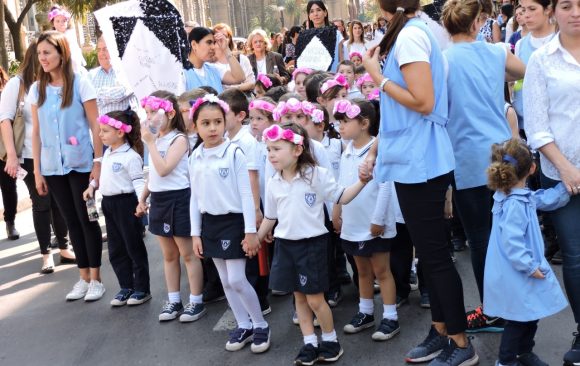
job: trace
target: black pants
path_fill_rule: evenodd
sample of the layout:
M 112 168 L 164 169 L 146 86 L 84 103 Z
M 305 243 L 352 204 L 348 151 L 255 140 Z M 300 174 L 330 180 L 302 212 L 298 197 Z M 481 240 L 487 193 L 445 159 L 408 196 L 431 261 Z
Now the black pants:
M 5 171 L 5 167 L 6 163 L 0 159 L 0 186 L 4 208 L 4 221 L 13 223 L 14 222 L 17 210 L 18 199 L 17 194 L 16 179 L 8 175 Z
M 148 257 L 142 234 L 142 221 L 133 214 L 138 203 L 138 199 L 135 193 L 110 196 L 104 196 L 101 205 L 105 218 L 108 240 L 109 259 L 118 280 L 120 287 L 124 289 L 131 289 L 148 293 L 150 292 L 150 283 Z
M 431 179 L 424 183 L 412 184 L 395 183 L 396 190 L 402 212 L 425 277 L 430 298 L 432 321 L 445 323 L 449 334 L 452 335 L 464 332 L 467 327 L 461 279 L 453 263 L 449 252 L 445 229 L 444 210 L 445 194 L 451 181 L 451 173 Z
M 394 238 L 390 239 L 392 242 L 390 256 L 390 264 L 396 287 L 396 292 L 397 296 L 404 298 L 408 297 L 411 291 L 410 282 L 409 283 L 410 278 L 411 268 L 414 257 L 413 250 L 413 243 L 406 225 L 397 222 L 396 226 L 397 234 Z M 428 292 L 423 276 L 421 261 L 419 261 L 417 267 L 417 273 L 419 289 L 422 294 Z
M 507 321 L 502 335 L 499 353 L 499 361 L 503 364 L 509 364 L 513 363 L 517 360 L 517 356 L 526 353 L 531 353 L 535 344 L 534 339 L 537 329 L 538 320 L 526 322 L 519 322 L 509 320 L 511 321 Z
M 257 254 L 256 256 L 247 259 L 246 264 L 246 277 L 248 281 L 252 286 L 256 292 L 259 300 L 260 304 L 264 306 L 269 304 L 268 295 L 269 275 L 265 276 L 260 276 L 259 266 L 259 262 Z M 270 249 L 273 249 L 273 246 L 270 246 Z
M 88 187 L 90 173 L 69 172 L 71 173 L 61 176 L 47 176 L 45 177 L 49 190 L 51 191 L 69 229 L 69 234 L 76 256 L 78 268 L 99 268 L 101 265 L 102 247 L 102 233 L 98 222 L 93 222 L 89 221 L 85 202 L 82 196 L 83 191 Z
M 325 205 L 324 207 L 325 226 L 329 232 L 328 239 L 327 254 L 328 274 L 329 286 L 327 294 L 331 294 L 340 290 L 340 283 L 338 279 L 338 272 L 339 270 L 337 260 L 337 248 L 340 248 L 344 259 L 344 254 L 341 247 L 341 240 L 338 234 L 335 233 L 330 216 Z M 343 261 L 346 263 L 346 260 Z

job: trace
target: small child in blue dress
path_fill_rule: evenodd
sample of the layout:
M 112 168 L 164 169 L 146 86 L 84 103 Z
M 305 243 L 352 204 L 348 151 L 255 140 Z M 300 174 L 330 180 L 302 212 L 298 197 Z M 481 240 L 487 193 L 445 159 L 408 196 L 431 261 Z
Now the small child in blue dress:
M 555 275 L 544 256 L 544 245 L 540 228 L 535 209 L 546 211 L 555 210 L 567 204 L 570 198 L 565 187 L 562 183 L 551 189 L 532 191 L 526 188 L 526 180 L 536 169 L 532 153 L 523 140 L 511 139 L 501 144 L 494 144 L 492 148 L 492 162 L 487 171 L 489 188 L 494 190 L 493 223 L 486 260 L 484 287 L 484 307 L 488 315 L 502 317 L 507 321 L 500 344 L 499 359 L 495 366 L 538 365 L 546 364 L 533 353 L 534 339 L 539 319 L 552 315 L 564 309 L 568 305 Z

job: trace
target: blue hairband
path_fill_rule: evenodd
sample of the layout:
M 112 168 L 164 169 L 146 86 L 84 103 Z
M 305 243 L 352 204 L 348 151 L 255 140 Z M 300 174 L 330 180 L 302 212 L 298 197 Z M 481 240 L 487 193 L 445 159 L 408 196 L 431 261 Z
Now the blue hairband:
M 507 163 L 517 168 L 518 164 L 516 159 L 510 155 L 508 154 L 504 154 L 502 158 L 502 161 Z

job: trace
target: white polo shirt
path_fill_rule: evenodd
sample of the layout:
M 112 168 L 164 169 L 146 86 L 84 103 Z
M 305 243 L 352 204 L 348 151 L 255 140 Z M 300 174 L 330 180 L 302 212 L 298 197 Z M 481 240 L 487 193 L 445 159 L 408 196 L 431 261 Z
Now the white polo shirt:
M 189 161 L 189 173 L 192 190 L 190 204 L 191 236 L 201 236 L 201 215 L 205 213 L 213 215 L 224 215 L 230 213 L 243 213 L 246 233 L 256 233 L 256 226 L 255 209 L 245 157 L 241 149 L 226 138 L 224 142 L 215 148 L 205 148 L 203 143 L 191 154 Z
M 396 221 L 393 197 L 395 194 L 394 184 L 391 182 L 385 182 L 379 183 L 375 180 L 371 180 L 353 200 L 349 204 L 342 207 L 342 227 L 340 237 L 346 240 L 355 242 L 371 240 L 373 237 L 370 231 L 370 224 L 385 226 L 385 231 L 381 238 L 391 238 L 396 236 Z M 355 183 L 359 180 L 358 173 L 358 169 L 360 165 L 365 159 L 374 141 L 374 137 L 370 142 L 360 149 L 355 149 L 352 143 L 349 143 L 342 156 L 340 164 L 340 171 L 339 184 L 346 187 Z
M 340 171 L 341 156 L 343 151 L 343 147 L 341 139 L 329 138 L 326 134 L 322 139 L 321 143 L 325 149 L 333 173 L 336 180 L 338 180 Z
M 111 196 L 135 192 L 140 198 L 145 183 L 143 171 L 143 160 L 139 154 L 130 147 L 128 143 L 126 143 L 114 150 L 107 148 L 103 156 L 101 167 L 100 184 L 99 190 L 103 196 Z
M 189 187 L 188 162 L 188 151 L 186 151 L 176 166 L 168 175 L 161 177 L 156 170 L 150 154 L 149 155 L 149 172 L 148 189 L 152 192 L 160 192 L 185 189 Z M 159 152 L 164 159 L 170 147 L 179 136 L 188 137 L 177 130 L 173 130 L 164 136 L 157 138 L 155 143 Z
M 257 141 L 254 136 L 252 136 L 248 125 L 244 125 L 232 139 L 226 131 L 225 137 L 230 138 L 230 141 L 240 147 L 246 158 L 246 165 L 248 170 L 259 170 L 259 166 L 256 157 Z
M 274 175 L 266 187 L 266 194 L 264 216 L 269 219 L 278 220 L 278 224 L 274 233 L 274 237 L 291 240 L 297 240 L 319 236 L 328 232 L 324 224 L 324 216 L 323 209 L 325 201 L 338 202 L 345 189 L 340 187 L 329 170 L 321 167 L 317 166 L 306 171 L 306 179 L 297 174 L 291 182 L 284 180 L 279 171 Z
M 269 162 L 268 159 L 267 144 L 263 141 L 256 141 L 257 144 L 256 149 L 256 161 L 258 165 L 258 170 L 260 189 L 260 197 L 262 198 L 262 202 L 265 198 L 265 192 L 266 180 L 265 176 L 266 172 L 265 171 L 267 163 L 273 168 Z

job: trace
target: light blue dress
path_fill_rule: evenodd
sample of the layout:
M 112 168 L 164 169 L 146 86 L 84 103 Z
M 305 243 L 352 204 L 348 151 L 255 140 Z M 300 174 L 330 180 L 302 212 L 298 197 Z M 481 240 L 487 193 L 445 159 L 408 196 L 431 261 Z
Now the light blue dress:
M 493 224 L 487 253 L 484 279 L 484 310 L 487 315 L 501 317 L 505 319 L 523 322 L 537 320 L 554 314 L 564 309 L 567 303 L 558 281 L 544 255 L 544 244 L 537 216 L 536 209 L 550 212 L 566 205 L 570 198 L 563 184 L 559 183 L 556 187 L 544 190 L 532 191 L 525 189 L 514 189 L 509 195 L 499 192 L 494 193 Z M 538 269 L 545 275 L 545 279 L 537 279 L 531 276 Z
M 223 87 L 221 78 L 219 70 L 215 67 L 205 62 L 202 67 L 205 74 L 202 78 L 193 68 L 191 69 L 184 70 L 186 81 L 186 91 L 190 91 L 190 90 L 204 86 L 209 86 L 215 89 L 219 94 L 223 92 Z

